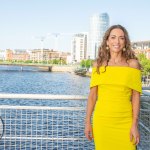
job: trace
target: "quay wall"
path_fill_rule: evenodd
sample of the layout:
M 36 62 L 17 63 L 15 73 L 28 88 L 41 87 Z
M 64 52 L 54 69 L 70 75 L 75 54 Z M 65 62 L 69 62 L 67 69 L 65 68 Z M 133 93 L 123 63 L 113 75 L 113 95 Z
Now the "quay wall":
M 71 73 L 75 71 L 73 70 L 77 67 L 75 66 L 44 66 L 42 67 L 38 67 L 41 71 L 45 71 L 54 72 L 71 72 Z

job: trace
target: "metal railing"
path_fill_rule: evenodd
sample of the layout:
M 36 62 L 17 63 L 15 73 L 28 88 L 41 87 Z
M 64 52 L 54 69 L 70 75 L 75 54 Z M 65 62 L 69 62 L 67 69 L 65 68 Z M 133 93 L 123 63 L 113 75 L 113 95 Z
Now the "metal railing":
M 20 100 L 21 99 L 27 99 L 27 100 L 31 99 L 36 102 L 38 99 L 42 99 L 46 101 L 51 101 L 55 102 L 47 106 L 27 106 L 29 105 L 24 106 L 0 105 L 0 116 L 2 117 L 4 124 L 4 134 L 0 142 L 0 150 L 28 150 L 32 149 L 41 150 L 93 150 L 94 146 L 93 141 L 91 142 L 87 141 L 84 135 L 84 123 L 86 100 L 87 98 L 82 96 L 62 95 L 54 95 L 24 94 L 0 94 L 0 99 L 9 99 L 11 100 L 16 99 Z M 150 144 L 150 97 L 148 96 L 142 95 L 141 100 L 140 120 L 139 127 L 141 136 L 141 140 L 138 146 L 138 150 L 149 150 Z
M 43 95 L 17 94 L 0 94 L 0 98 L 8 98 L 12 100 L 14 98 L 19 100 L 21 98 L 27 99 L 30 98 L 34 99 L 35 102 L 38 99 L 44 99 L 54 101 L 55 106 L 18 106 L 0 105 L 0 116 L 2 117 L 4 124 L 4 134 L 0 142 L 0 150 L 29 150 L 33 149 L 40 150 L 93 150 L 94 146 L 93 142 L 87 141 L 84 135 L 84 128 L 85 106 L 85 97 L 81 96 L 51 95 Z
M 143 95 L 141 98 L 141 102 L 140 117 L 139 123 L 140 137 L 141 137 L 140 142 L 138 146 L 140 150 L 149 150 L 150 148 L 150 91 L 148 94 L 148 91 L 144 91 L 142 92 L 146 94 L 147 95 Z

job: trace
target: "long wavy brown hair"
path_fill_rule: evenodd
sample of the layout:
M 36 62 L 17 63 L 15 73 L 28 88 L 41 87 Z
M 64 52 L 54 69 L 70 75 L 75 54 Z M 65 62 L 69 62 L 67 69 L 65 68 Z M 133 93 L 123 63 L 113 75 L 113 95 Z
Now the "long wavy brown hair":
M 103 40 L 98 50 L 98 55 L 96 60 L 97 64 L 97 72 L 100 73 L 99 71 L 99 67 L 102 66 L 103 62 L 106 61 L 107 63 L 106 67 L 105 65 L 105 69 L 104 73 L 106 70 L 107 65 L 108 67 L 108 63 L 111 57 L 110 52 L 110 50 L 106 49 L 107 45 L 107 41 L 110 35 L 110 32 L 114 29 L 120 29 L 124 32 L 125 40 L 125 49 L 127 50 L 123 51 L 122 52 L 122 57 L 124 57 L 128 65 L 129 65 L 127 61 L 130 59 L 134 59 L 138 60 L 139 59 L 135 56 L 135 52 L 132 50 L 131 45 L 131 44 L 127 30 L 122 26 L 120 25 L 114 25 L 112 26 L 106 31 L 104 35 Z M 141 64 L 140 67 L 141 69 Z

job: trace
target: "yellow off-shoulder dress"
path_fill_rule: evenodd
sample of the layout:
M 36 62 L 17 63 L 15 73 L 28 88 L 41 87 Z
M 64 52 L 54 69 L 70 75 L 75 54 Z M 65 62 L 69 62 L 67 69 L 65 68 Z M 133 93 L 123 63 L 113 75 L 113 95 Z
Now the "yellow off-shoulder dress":
M 105 72 L 105 68 L 106 67 L 102 66 L 98 69 L 100 70 L 100 74 L 98 74 L 95 67 L 92 68 L 92 73 L 90 83 L 90 88 L 96 86 L 98 86 L 98 96 L 93 115 L 93 132 L 95 147 L 96 150 L 136 150 L 136 146 L 132 144 L 134 143 L 132 142 L 134 141 L 130 142 L 130 130 L 132 123 L 132 105 L 131 103 L 132 89 L 142 93 L 141 75 L 141 71 L 137 69 L 126 66 L 107 66 Z

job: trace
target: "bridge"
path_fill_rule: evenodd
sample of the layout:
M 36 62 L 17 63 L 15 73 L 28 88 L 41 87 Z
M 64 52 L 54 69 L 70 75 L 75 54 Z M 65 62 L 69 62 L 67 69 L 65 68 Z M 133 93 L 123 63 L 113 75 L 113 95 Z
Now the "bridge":
M 21 71 L 22 69 L 23 71 L 23 67 L 36 67 L 42 71 L 46 71 L 51 72 L 51 71 L 60 72 L 73 72 L 74 70 L 77 66 L 75 65 L 63 65 L 49 64 L 34 63 L 0 63 L 0 66 L 19 66 Z
M 19 63 L 14 63 L 16 62 L 12 63 L 2 63 L 1 61 L 0 65 L 3 66 L 25 66 L 38 67 L 46 67 L 44 66 L 49 67 L 53 66 L 49 64 L 35 63 L 21 63 L 23 62 Z

